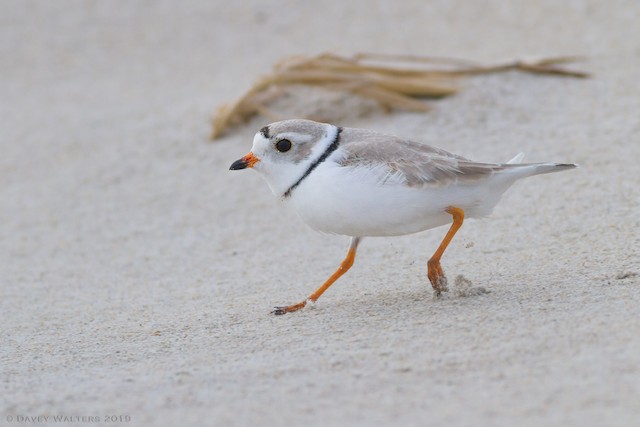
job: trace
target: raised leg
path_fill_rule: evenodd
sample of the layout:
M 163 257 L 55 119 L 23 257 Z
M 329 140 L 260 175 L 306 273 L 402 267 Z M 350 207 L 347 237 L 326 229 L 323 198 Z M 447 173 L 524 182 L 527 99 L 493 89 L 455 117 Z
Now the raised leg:
M 352 237 L 347 255 L 338 268 L 325 282 L 322 286 L 321 286 L 306 299 L 296 304 L 282 307 L 276 307 L 272 313 L 277 315 L 281 315 L 299 310 L 306 306 L 308 302 L 314 302 L 339 278 L 350 269 L 354 262 L 357 248 L 360 241 L 360 237 Z
M 444 252 L 452 239 L 458 230 L 462 226 L 464 219 L 464 211 L 461 209 L 450 205 L 445 211 L 453 216 L 453 223 L 436 251 L 428 261 L 428 277 L 433 288 L 435 297 L 439 297 L 442 291 L 448 291 L 446 277 L 440 263 L 440 260 Z

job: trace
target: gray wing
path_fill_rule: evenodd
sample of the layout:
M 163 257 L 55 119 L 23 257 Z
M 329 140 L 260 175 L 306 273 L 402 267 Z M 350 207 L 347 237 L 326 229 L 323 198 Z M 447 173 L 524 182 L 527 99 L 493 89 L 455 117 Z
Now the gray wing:
M 410 186 L 435 185 L 433 186 L 446 185 L 454 181 L 483 179 L 506 167 L 502 164 L 495 164 L 479 163 L 434 147 L 413 141 L 365 130 L 344 128 L 341 134 L 341 147 L 347 155 L 338 162 L 343 166 L 365 166 L 380 172 L 381 183 L 397 182 Z

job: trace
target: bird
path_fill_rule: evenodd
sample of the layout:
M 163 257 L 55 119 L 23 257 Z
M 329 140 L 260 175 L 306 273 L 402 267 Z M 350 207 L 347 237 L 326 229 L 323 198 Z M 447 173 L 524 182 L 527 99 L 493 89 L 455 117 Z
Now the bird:
M 265 125 L 255 134 L 251 151 L 231 164 L 230 170 L 252 169 L 262 176 L 276 197 L 293 208 L 305 224 L 320 232 L 351 237 L 347 254 L 337 269 L 322 285 L 306 298 L 292 305 L 275 307 L 272 314 L 281 315 L 297 311 L 316 301 L 337 280 L 350 269 L 354 262 L 359 244 L 364 237 L 406 235 L 450 224 L 448 231 L 436 250 L 427 262 L 427 275 L 436 298 L 448 290 L 446 276 L 441 265 L 441 257 L 466 218 L 483 218 L 491 213 L 505 191 L 521 178 L 576 168 L 576 163 L 522 163 L 522 152 L 506 163 L 483 163 L 419 142 L 366 129 L 344 127 L 302 119 L 290 119 Z

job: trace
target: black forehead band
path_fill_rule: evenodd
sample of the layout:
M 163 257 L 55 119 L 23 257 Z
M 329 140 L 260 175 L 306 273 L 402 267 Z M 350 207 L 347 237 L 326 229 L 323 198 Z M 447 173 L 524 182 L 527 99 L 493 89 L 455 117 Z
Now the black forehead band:
M 269 139 L 270 137 L 269 132 L 269 128 L 270 127 L 266 126 L 260 129 L 260 133 L 266 138 Z

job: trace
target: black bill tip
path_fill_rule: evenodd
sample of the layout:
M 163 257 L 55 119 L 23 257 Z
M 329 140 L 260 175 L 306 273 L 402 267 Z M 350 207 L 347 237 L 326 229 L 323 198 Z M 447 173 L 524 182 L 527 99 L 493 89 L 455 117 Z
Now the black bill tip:
M 232 163 L 229 169 L 230 170 L 237 170 L 246 169 L 248 165 L 245 159 L 238 159 Z

